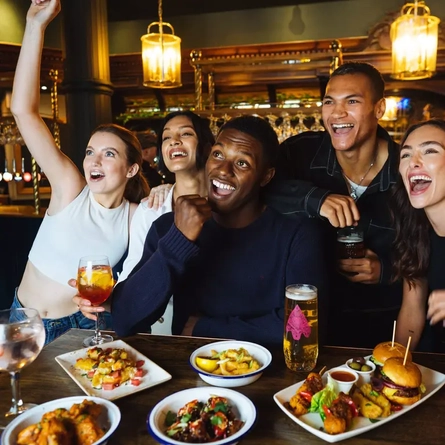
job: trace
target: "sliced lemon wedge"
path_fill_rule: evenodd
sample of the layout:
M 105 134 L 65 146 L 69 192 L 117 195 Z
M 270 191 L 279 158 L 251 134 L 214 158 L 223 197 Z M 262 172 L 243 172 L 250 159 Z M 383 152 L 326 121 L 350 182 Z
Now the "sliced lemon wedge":
M 196 357 L 195 362 L 198 367 L 203 370 L 207 372 L 211 372 L 215 371 L 218 367 L 219 366 L 218 361 L 218 359 L 214 359 L 203 357 Z

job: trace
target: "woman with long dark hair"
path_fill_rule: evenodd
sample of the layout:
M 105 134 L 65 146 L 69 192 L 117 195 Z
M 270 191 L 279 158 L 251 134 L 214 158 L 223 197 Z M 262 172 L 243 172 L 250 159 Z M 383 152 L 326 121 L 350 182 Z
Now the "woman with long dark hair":
M 38 310 L 43 320 L 47 343 L 73 327 L 90 329 L 95 325 L 80 313 L 72 299 L 76 292 L 67 282 L 76 275 L 80 257 L 94 254 L 107 255 L 113 268 L 120 260 L 128 247 L 130 219 L 140 199 L 148 194 L 149 190 L 145 179 L 141 173 L 142 155 L 141 146 L 134 134 L 125 128 L 112 124 L 101 125 L 93 132 L 87 146 L 83 163 L 84 176 L 67 156 L 59 150 L 51 133 L 39 114 L 40 90 L 40 63 L 46 26 L 54 19 L 61 9 L 60 0 L 33 0 L 27 14 L 26 26 L 14 80 L 11 109 L 26 145 L 45 173 L 51 185 L 51 200 L 45 216 L 31 250 L 24 274 L 13 301 L 13 307 L 31 307 Z
M 214 138 L 209 127 L 209 122 L 190 111 L 176 111 L 168 114 L 161 123 L 157 146 L 158 168 L 162 171 L 169 171 L 175 174 L 176 181 L 162 205 L 157 209 L 149 207 L 147 202 L 142 202 L 136 211 L 131 226 L 129 251 L 119 278 L 119 282 L 125 280 L 141 259 L 147 234 L 153 222 L 163 214 L 174 210 L 174 203 L 179 196 L 186 195 L 192 195 L 207 196 L 207 191 L 204 173 L 204 166 L 211 148 L 214 142 Z M 91 306 L 89 301 L 75 296 L 74 301 L 79 305 L 84 315 L 95 320 L 95 313 L 104 309 Z M 166 322 L 161 326 L 157 323 L 153 328 L 153 332 L 165 334 L 171 332 L 171 325 L 169 321 L 172 311 L 171 303 L 167 308 L 167 316 L 164 316 Z
M 400 151 L 399 177 L 394 192 L 393 210 L 395 219 L 396 235 L 394 254 L 394 262 L 396 277 L 404 280 L 403 304 L 399 314 L 397 326 L 397 340 L 406 345 L 409 336 L 412 337 L 412 346 L 435 352 L 445 352 L 444 322 L 445 318 L 445 270 L 442 265 L 445 254 L 445 121 L 433 119 L 415 124 L 408 129 L 401 142 Z

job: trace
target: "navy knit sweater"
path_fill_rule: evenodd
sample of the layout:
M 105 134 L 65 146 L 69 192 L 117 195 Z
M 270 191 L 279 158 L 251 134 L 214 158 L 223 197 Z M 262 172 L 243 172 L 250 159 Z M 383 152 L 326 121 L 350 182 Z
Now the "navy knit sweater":
M 190 314 L 199 314 L 200 318 L 193 331 L 194 336 L 230 338 L 255 342 L 267 345 L 282 343 L 285 287 L 290 284 L 301 283 L 314 284 L 319 290 L 319 309 L 325 306 L 320 300 L 324 298 L 324 262 L 320 237 L 315 221 L 304 218 L 296 222 L 281 215 L 268 207 L 258 219 L 245 228 L 237 229 L 228 229 L 221 226 L 212 219 L 205 223 L 197 242 L 191 242 L 174 226 L 174 215 L 170 213 L 162 216 L 154 222 L 147 236 L 141 260 L 126 280 L 117 285 L 113 293 L 112 311 L 114 327 L 118 335 L 123 336 L 147 330 L 163 313 L 170 297 L 174 295 L 173 334 L 180 334 Z

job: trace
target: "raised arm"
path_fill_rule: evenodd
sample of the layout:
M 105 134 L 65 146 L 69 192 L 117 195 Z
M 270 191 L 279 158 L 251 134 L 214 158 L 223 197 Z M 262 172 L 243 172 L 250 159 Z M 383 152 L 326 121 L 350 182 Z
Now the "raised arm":
M 11 105 L 11 110 L 28 149 L 47 176 L 52 188 L 51 208 L 56 211 L 71 202 L 81 190 L 85 184 L 85 180 L 71 160 L 59 150 L 51 133 L 39 114 L 40 94 L 40 79 L 41 59 L 45 30 L 47 26 L 57 15 L 61 9 L 60 0 L 33 0 L 27 14 L 25 31 L 19 58 L 15 74 Z

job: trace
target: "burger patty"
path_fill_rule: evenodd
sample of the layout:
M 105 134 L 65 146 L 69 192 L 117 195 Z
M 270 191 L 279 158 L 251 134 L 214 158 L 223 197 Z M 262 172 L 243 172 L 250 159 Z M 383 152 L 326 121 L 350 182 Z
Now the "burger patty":
M 419 395 L 419 388 L 403 388 L 405 389 L 400 389 L 395 392 L 394 395 L 394 396 L 401 397 L 405 397 L 409 398 L 412 397 L 417 397 L 415 396 Z

